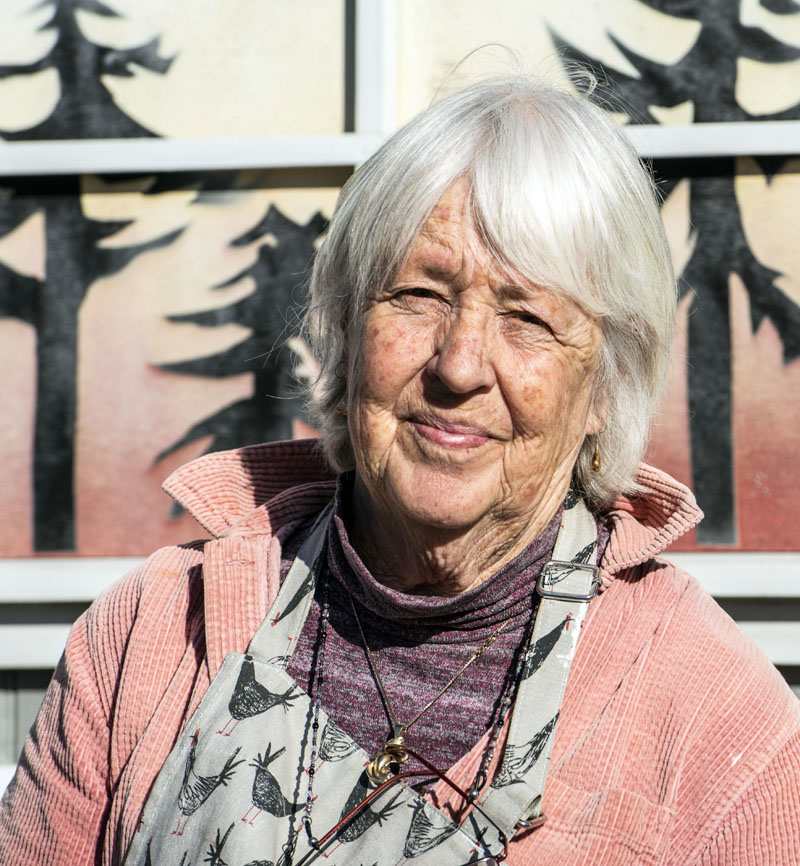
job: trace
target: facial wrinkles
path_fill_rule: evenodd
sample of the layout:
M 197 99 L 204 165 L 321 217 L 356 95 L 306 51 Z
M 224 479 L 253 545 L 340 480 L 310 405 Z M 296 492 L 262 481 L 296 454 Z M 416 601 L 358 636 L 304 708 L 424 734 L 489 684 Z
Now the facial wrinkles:
M 539 313 L 552 329 L 552 340 L 568 353 L 553 351 L 557 347 L 537 346 L 535 365 L 542 367 L 542 353 L 546 362 L 568 368 L 570 375 L 581 378 L 594 373 L 598 335 L 596 327 L 571 304 L 547 292 L 522 288 L 496 266 L 472 227 L 451 219 L 451 208 L 439 208 L 426 225 L 423 235 L 426 242 L 414 252 L 418 263 L 410 262 L 412 274 L 417 269 L 443 275 L 452 294 L 449 313 L 441 324 L 440 350 L 432 367 L 433 371 L 449 373 L 446 384 L 455 391 L 477 391 L 491 384 L 488 370 L 494 352 L 504 350 L 502 339 L 496 334 L 502 320 L 498 312 L 509 296 L 511 307 Z M 519 436 L 516 447 L 531 447 L 524 428 L 517 427 L 512 412 L 504 438 Z M 502 390 L 507 376 L 525 374 L 517 365 L 526 361 L 515 358 L 516 365 L 504 365 L 496 384 Z M 535 402 L 549 379 L 545 374 L 544 380 L 539 376 L 531 376 L 530 401 Z M 485 411 L 477 392 L 461 406 L 463 411 Z M 503 470 L 504 483 L 509 491 L 514 486 L 506 466 L 510 461 L 506 457 Z M 483 378 L 466 377 L 467 367 L 480 368 Z
M 392 563 L 407 562 L 397 588 L 428 585 L 445 594 L 464 590 L 467 574 L 483 574 L 514 553 L 558 508 L 585 433 L 600 338 L 598 328 L 571 302 L 509 273 L 485 249 L 462 200 L 448 194 L 427 221 L 390 293 L 374 301 L 366 323 L 368 389 L 355 397 L 351 420 L 362 432 L 360 452 L 366 485 L 363 501 L 378 505 L 394 529 L 374 549 L 373 565 L 386 564 L 386 578 L 392 579 Z M 491 436 L 476 453 L 453 451 L 453 458 L 414 429 L 427 421 L 475 425 Z M 462 514 L 474 514 L 475 522 L 458 524 Z M 436 529 L 441 512 L 452 522 Z
M 415 251 L 409 263 L 412 270 L 424 271 L 447 282 L 457 294 L 473 287 L 485 288 L 492 295 L 485 301 L 493 312 L 497 306 L 507 305 L 511 308 L 523 308 L 541 314 L 553 330 L 553 337 L 564 345 L 579 348 L 586 357 L 592 355 L 596 346 L 591 333 L 594 327 L 590 319 L 579 312 L 575 304 L 568 299 L 560 297 L 550 290 L 522 285 L 527 281 L 522 277 L 515 277 L 498 266 L 469 219 L 464 223 L 453 217 L 453 208 L 438 205 L 419 236 L 427 242 Z

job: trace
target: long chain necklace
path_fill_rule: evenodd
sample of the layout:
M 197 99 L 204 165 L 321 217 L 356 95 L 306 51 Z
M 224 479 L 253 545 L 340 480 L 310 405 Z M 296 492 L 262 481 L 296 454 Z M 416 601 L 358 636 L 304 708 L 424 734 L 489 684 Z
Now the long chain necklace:
M 407 731 L 463 674 L 493 644 L 508 625 L 512 617 L 507 618 L 484 642 L 473 655 L 423 708 L 406 725 L 398 725 L 392 712 L 387 694 L 370 649 L 352 595 L 347 591 L 371 671 L 378 687 L 393 729 L 393 734 L 378 751 L 365 772 L 373 784 L 377 785 L 387 780 L 399 765 L 408 761 L 408 756 L 403 748 Z M 316 674 L 314 678 L 311 741 L 305 809 L 302 820 L 311 848 L 318 849 L 319 843 L 312 830 L 311 818 L 314 800 L 313 791 L 318 753 L 322 686 L 324 682 L 324 668 L 330 612 L 329 598 L 330 588 L 330 575 L 328 569 L 324 568 L 317 651 Z M 503 688 L 503 695 L 493 732 L 468 796 L 468 802 L 474 801 L 488 780 L 488 770 L 493 758 L 502 728 L 513 704 L 524 660 L 524 645 L 528 643 L 526 634 L 512 681 Z M 297 840 L 295 836 L 290 846 L 292 857 Z M 386 749 L 393 746 L 391 755 Z
M 376 786 L 388 780 L 409 757 L 404 748 L 407 731 L 440 699 L 498 638 L 508 625 L 512 617 L 508 617 L 482 644 L 477 650 L 433 697 L 416 714 L 409 722 L 399 723 L 393 711 L 384 685 L 365 635 L 363 627 L 353 598 L 348 589 L 348 595 L 355 620 L 357 624 L 369 666 L 377 686 L 392 729 L 391 735 L 378 750 L 375 756 L 366 769 L 367 778 Z
M 318 646 L 316 666 L 316 675 L 313 689 L 314 699 L 313 704 L 311 744 L 306 801 L 302 823 L 305 828 L 310 845 L 314 848 L 318 848 L 318 842 L 312 833 L 311 817 L 313 806 L 313 789 L 318 749 L 319 731 L 320 726 L 319 719 L 321 707 L 321 692 L 324 681 L 324 667 L 329 619 L 329 569 L 324 565 L 324 578 L 318 635 Z
M 533 626 L 532 618 L 525 630 L 518 653 L 513 675 L 510 679 L 505 682 L 501 690 L 501 699 L 498 714 L 493 730 L 467 798 L 469 803 L 475 801 L 488 780 L 488 774 L 499 740 L 501 731 L 504 726 L 509 713 L 514 704 L 519 687 L 528 645 Z

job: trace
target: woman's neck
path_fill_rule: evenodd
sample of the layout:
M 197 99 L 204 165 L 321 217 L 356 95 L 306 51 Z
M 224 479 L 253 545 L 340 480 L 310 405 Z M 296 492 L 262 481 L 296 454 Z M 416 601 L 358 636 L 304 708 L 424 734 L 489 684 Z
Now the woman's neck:
M 360 557 L 375 579 L 388 588 L 411 594 L 452 597 L 481 584 L 514 558 L 539 536 L 558 510 L 563 498 L 560 493 L 547 499 L 531 514 L 512 519 L 488 519 L 477 525 L 460 530 L 441 529 L 437 527 L 415 525 L 393 513 L 384 513 L 356 477 L 350 509 L 346 517 L 349 537 Z

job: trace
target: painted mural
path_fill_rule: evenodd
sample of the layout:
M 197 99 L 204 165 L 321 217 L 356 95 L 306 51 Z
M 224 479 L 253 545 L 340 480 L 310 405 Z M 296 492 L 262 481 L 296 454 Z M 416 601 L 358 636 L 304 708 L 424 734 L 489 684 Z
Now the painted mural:
M 688 182 L 689 218 L 693 250 L 681 269 L 681 294 L 688 299 L 685 366 L 691 485 L 706 514 L 696 533 L 702 544 L 733 545 L 739 544 L 734 447 L 733 333 L 735 301 L 730 294 L 744 292 L 754 333 L 767 321 L 780 340 L 784 364 L 800 357 L 800 299 L 784 290 L 786 273 L 759 257 L 745 231 L 743 212 L 750 204 L 748 195 L 753 183 L 748 178 L 797 187 L 797 160 L 716 158 L 710 159 L 656 161 L 653 171 L 666 198 L 680 182 Z M 741 20 L 739 5 L 725 0 L 660 0 L 649 5 L 665 14 L 697 25 L 697 36 L 682 58 L 669 64 L 651 58 L 615 37 L 610 37 L 632 68 L 628 73 L 603 64 L 557 35 L 554 42 L 563 56 L 593 70 L 620 100 L 632 123 L 658 123 L 671 113 L 683 113 L 685 121 L 697 123 L 760 120 L 800 120 L 800 88 L 752 102 L 746 98 L 746 76 L 759 70 L 768 78 L 776 72 L 800 77 L 800 49 L 762 28 L 747 25 Z M 763 4 L 776 15 L 800 17 L 796 5 L 788 1 Z M 745 516 L 749 528 L 757 514 Z M 778 477 L 786 469 L 777 465 Z
M 135 554 L 179 537 L 194 537 L 199 529 L 188 516 L 173 511 L 159 485 L 169 471 L 206 451 L 307 434 L 298 384 L 314 363 L 296 336 L 314 245 L 327 224 L 319 208 L 329 211 L 343 176 L 318 177 L 331 187 L 272 189 L 266 172 L 242 172 L 222 177 L 74 178 L 18 181 L 0 191 L 0 354 L 10 375 L 0 385 L 5 417 L 0 433 L 5 459 L 0 467 L 3 500 L 0 506 L 0 547 L 5 555 L 74 550 L 84 554 Z
M 314 362 L 296 335 L 311 263 L 346 170 L 224 172 L 130 177 L 2 177 L 2 141 L 75 138 L 247 135 L 342 132 L 348 115 L 347 26 L 350 3 L 198 0 L 5 0 L 0 6 L 0 359 L 7 374 L 1 378 L 0 556 L 69 552 L 85 555 L 139 555 L 163 544 L 195 538 L 200 529 L 159 491 L 162 479 L 180 464 L 211 450 L 310 433 L 297 384 L 313 373 Z M 678 546 L 705 549 L 799 549 L 797 431 L 800 426 L 800 157 L 759 159 L 743 154 L 733 159 L 658 160 L 653 166 L 664 200 L 662 211 L 681 284 L 682 297 L 670 386 L 655 425 L 650 459 L 694 488 L 708 518 Z M 496 39 L 517 51 L 530 69 L 568 80 L 573 60 L 596 71 L 621 123 L 677 123 L 800 119 L 800 8 L 791 0 L 596 0 L 507 0 L 499 5 L 472 0 L 398 0 L 398 122 L 425 106 L 443 86 L 463 83 L 448 72 L 471 48 Z
M 200 137 L 335 133 L 343 131 L 345 120 L 345 0 L 304 0 L 295 4 L 277 0 L 5 0 L 0 5 L 0 134 L 5 140 L 78 139 L 129 137 Z

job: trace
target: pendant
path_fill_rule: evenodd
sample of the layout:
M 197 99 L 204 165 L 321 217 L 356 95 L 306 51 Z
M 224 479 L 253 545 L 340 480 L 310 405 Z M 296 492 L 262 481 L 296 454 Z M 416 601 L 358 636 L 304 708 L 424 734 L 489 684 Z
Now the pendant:
M 385 782 L 398 773 L 402 764 L 408 760 L 408 754 L 404 747 L 407 726 L 395 724 L 392 736 L 380 747 L 372 761 L 366 766 L 366 774 L 369 781 L 376 787 Z

